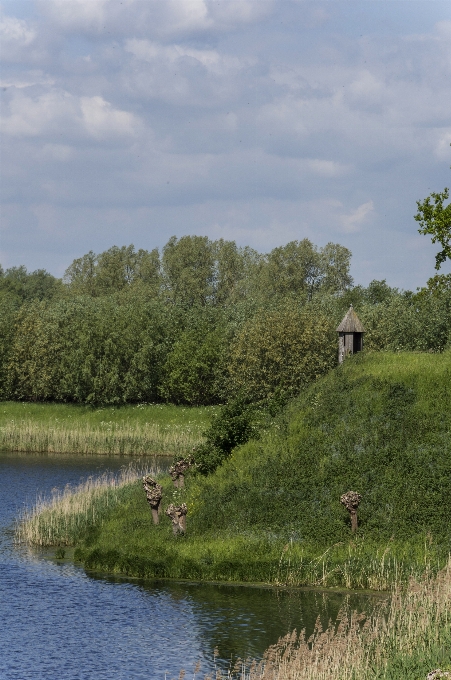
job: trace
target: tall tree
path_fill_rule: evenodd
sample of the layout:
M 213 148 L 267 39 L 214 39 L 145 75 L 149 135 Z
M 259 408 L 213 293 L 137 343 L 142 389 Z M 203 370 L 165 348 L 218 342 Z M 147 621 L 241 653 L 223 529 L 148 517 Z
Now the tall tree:
M 436 262 L 435 269 L 439 270 L 441 266 L 447 259 L 451 259 L 451 203 L 445 206 L 443 203 L 449 199 L 449 189 L 445 188 L 443 191 L 438 193 L 434 192 L 423 201 L 417 201 L 418 212 L 414 218 L 420 225 L 419 233 L 432 235 L 432 244 L 438 242 L 442 248 L 436 255 Z
M 352 285 L 352 278 L 349 273 L 351 253 L 348 249 L 338 244 L 329 243 L 323 248 L 318 249 L 308 238 L 301 241 L 293 241 L 284 246 L 275 248 L 261 261 L 258 282 L 259 288 L 264 297 L 278 296 L 283 297 L 290 294 L 304 295 L 310 300 L 318 290 L 324 290 L 331 293 L 343 292 Z
M 204 305 L 211 299 L 214 291 L 215 269 L 215 250 L 214 243 L 204 236 L 184 236 L 179 239 L 173 235 L 164 247 L 162 259 L 164 282 L 168 296 L 171 300 L 183 306 Z
M 93 251 L 89 251 L 88 253 L 81 257 L 74 260 L 66 270 L 64 274 L 63 280 L 75 294 L 84 294 L 93 296 L 97 295 L 96 269 L 97 265 L 97 256 Z
M 160 287 L 160 264 L 158 248 L 150 252 L 143 249 L 136 251 L 133 244 L 130 245 L 120 247 L 114 246 L 98 255 L 91 251 L 82 257 L 74 260 L 65 272 L 64 279 L 73 293 L 93 296 L 106 295 L 118 292 L 128 288 L 139 281 L 150 287 L 155 296 L 158 292 Z
M 56 278 L 44 269 L 39 269 L 29 273 L 24 265 L 10 268 L 5 271 L 0 267 L 0 296 L 7 295 L 17 298 L 21 302 L 36 300 L 52 299 L 60 293 L 62 288 L 61 280 Z

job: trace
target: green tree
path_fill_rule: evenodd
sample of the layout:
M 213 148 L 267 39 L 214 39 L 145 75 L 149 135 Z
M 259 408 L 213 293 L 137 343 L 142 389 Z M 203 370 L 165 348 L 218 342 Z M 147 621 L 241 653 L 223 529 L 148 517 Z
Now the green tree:
M 224 334 L 220 329 L 209 330 L 201 324 L 196 328 L 188 328 L 179 335 L 167 357 L 164 369 L 164 376 L 160 389 L 160 394 L 166 399 L 174 403 L 194 405 L 206 405 L 218 402 L 223 380 L 223 369 L 227 346 Z
M 197 448 L 194 453 L 195 469 L 202 474 L 208 474 L 212 472 L 228 458 L 236 446 L 246 443 L 251 437 L 257 433 L 253 421 L 255 417 L 255 409 L 239 397 L 232 400 L 222 408 L 218 413 L 214 415 L 210 426 L 205 433 L 205 442 Z
M 225 241 L 222 238 L 214 243 L 215 251 L 215 270 L 214 293 L 214 301 L 216 305 L 222 305 L 233 304 L 243 299 L 249 294 L 252 280 L 261 257 L 256 251 L 248 247 L 243 248 L 239 248 L 234 241 Z
M 276 397 L 285 398 L 293 396 L 304 386 L 333 366 L 336 361 L 336 340 L 333 321 L 308 307 L 300 309 L 287 304 L 274 310 L 259 312 L 243 326 L 231 346 L 229 363 L 230 389 L 232 394 L 241 395 L 249 401 L 271 400 Z
M 420 225 L 419 233 L 431 235 L 433 244 L 438 242 L 442 248 L 436 255 L 436 260 L 435 269 L 439 270 L 441 266 L 447 259 L 451 259 L 451 202 L 445 206 L 444 204 L 449 198 L 449 189 L 445 188 L 442 192 L 437 193 L 433 192 L 423 201 L 417 201 L 418 211 L 414 218 Z
M 15 326 L 17 314 L 20 307 L 20 301 L 13 296 L 6 295 L 0 297 L 0 399 L 7 399 L 9 394 L 8 378 L 9 374 L 8 369 L 10 353 L 14 342 L 15 332 Z
M 289 295 L 304 296 L 310 300 L 318 291 L 334 293 L 344 293 L 352 284 L 352 278 L 349 273 L 351 253 L 348 249 L 338 244 L 329 243 L 323 248 L 318 249 L 308 238 L 301 241 L 293 241 L 283 246 L 275 248 L 261 260 L 259 266 L 258 285 L 260 297 L 264 298 L 279 297 L 285 297 Z
M 260 286 L 266 297 L 277 296 L 284 296 L 291 294 L 311 293 L 319 287 L 321 279 L 321 270 L 319 254 L 317 249 L 307 238 L 299 242 L 293 241 L 284 246 L 274 248 L 265 258 L 260 267 Z
M 98 404 L 118 404 L 130 401 L 153 401 L 157 399 L 162 370 L 175 333 L 171 312 L 156 301 L 148 301 L 145 296 L 135 296 L 119 301 L 113 296 L 94 298 L 87 296 L 60 300 L 55 303 L 37 302 L 24 304 L 17 314 L 13 341 L 9 352 L 7 382 L 9 386 L 9 397 L 14 399 L 71 401 Z
M 339 244 L 329 242 L 319 251 L 322 275 L 321 285 L 321 289 L 328 292 L 342 294 L 347 290 L 351 288 L 353 284 L 353 280 L 349 272 L 351 259 L 352 254 L 350 250 Z
M 164 247 L 162 259 L 164 282 L 168 297 L 177 304 L 188 307 L 195 305 L 205 305 L 211 300 L 214 291 L 215 269 L 215 245 L 207 237 L 197 236 L 184 236 L 179 239 L 173 235 Z
M 92 251 L 79 258 L 75 259 L 65 271 L 63 279 L 64 283 L 68 285 L 73 293 L 77 295 L 88 295 L 95 296 L 97 293 L 96 276 L 97 255 Z
M 74 260 L 65 273 L 64 280 L 74 294 L 96 296 L 113 294 L 124 290 L 139 282 L 149 287 L 154 297 L 158 294 L 160 286 L 160 263 L 158 249 L 154 249 L 150 252 L 142 249 L 135 251 L 134 244 L 120 247 L 114 246 L 98 255 L 91 251 L 82 257 Z
M 44 269 L 39 269 L 29 273 L 24 265 L 10 268 L 4 272 L 0 265 L 0 296 L 12 296 L 21 302 L 36 300 L 48 300 L 56 297 L 62 293 L 62 282 Z

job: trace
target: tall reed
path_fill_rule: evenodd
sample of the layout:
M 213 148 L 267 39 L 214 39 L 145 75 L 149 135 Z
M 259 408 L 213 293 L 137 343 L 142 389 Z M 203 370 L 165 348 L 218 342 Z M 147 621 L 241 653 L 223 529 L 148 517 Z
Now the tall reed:
M 201 437 L 198 428 L 176 425 L 164 426 L 153 423 L 138 424 L 102 423 L 98 426 L 85 425 L 63 422 L 59 424 L 51 423 L 37 423 L 31 420 L 12 420 L 0 427 L 0 449 L 15 451 L 50 453 L 115 454 L 138 455 L 157 454 L 179 455 L 187 452 L 200 443 Z
M 340 542 L 329 547 L 320 553 L 314 545 L 305 546 L 301 543 L 287 543 L 281 552 L 277 567 L 272 570 L 270 581 L 277 585 L 296 586 L 339 587 L 349 589 L 360 589 L 378 591 L 389 591 L 397 584 L 408 583 L 410 578 L 422 578 L 428 570 L 435 573 L 446 563 L 446 557 L 429 541 L 399 541 L 390 540 L 384 544 L 361 535 L 348 542 Z
M 446 567 L 434 578 L 425 579 L 420 582 L 412 580 L 407 589 L 396 588 L 391 597 L 377 609 L 371 617 L 355 613 L 349 616 L 342 612 L 336 625 L 331 623 L 325 631 L 318 620 L 313 634 L 307 639 L 303 630 L 298 636 L 296 631 L 280 639 L 278 643 L 268 649 L 262 662 L 245 663 L 240 660 L 233 670 L 224 675 L 217 671 L 216 679 L 234 678 L 241 680 L 425 680 L 427 673 L 440 666 L 442 670 L 451 668 L 451 557 Z
M 132 464 L 121 470 L 119 476 L 109 472 L 95 478 L 91 477 L 76 487 L 68 485 L 63 490 L 53 489 L 50 497 L 39 497 L 33 507 L 24 510 L 16 527 L 16 541 L 33 545 L 45 546 L 58 545 L 73 546 L 79 537 L 85 534 L 90 527 L 100 527 L 109 510 L 113 508 L 123 499 L 124 491 L 138 479 L 146 474 L 157 475 L 158 471 L 137 467 Z

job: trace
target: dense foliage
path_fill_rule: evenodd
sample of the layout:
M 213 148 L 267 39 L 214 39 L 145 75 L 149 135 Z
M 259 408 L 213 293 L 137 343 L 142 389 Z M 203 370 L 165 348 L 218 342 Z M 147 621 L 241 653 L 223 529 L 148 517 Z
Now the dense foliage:
M 29 274 L 24 266 L 0 271 L 0 395 L 1 399 L 107 404 L 166 401 L 178 404 L 203 405 L 222 403 L 241 397 L 248 403 L 287 400 L 336 364 L 336 327 L 349 305 L 353 303 L 367 331 L 364 342 L 369 350 L 411 350 L 441 352 L 451 344 L 451 286 L 444 276 L 416 294 L 391 288 L 383 281 L 374 281 L 366 288 L 354 286 L 349 271 L 351 252 L 336 243 L 318 249 L 307 239 L 291 242 L 264 255 L 249 248 L 239 248 L 233 241 L 215 241 L 199 236 L 172 237 L 161 251 L 135 250 L 134 246 L 114 247 L 97 255 L 91 252 L 71 263 L 62 281 L 41 270 Z

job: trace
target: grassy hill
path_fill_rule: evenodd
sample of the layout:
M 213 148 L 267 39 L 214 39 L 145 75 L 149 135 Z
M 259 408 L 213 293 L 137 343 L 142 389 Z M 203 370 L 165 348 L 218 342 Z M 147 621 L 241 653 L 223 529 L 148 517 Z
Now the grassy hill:
M 138 576 L 245 581 L 384 589 L 394 582 L 443 567 L 451 550 L 451 352 L 440 354 L 412 353 L 376 353 L 356 355 L 318 381 L 293 402 L 262 437 L 236 449 L 230 459 L 210 477 L 189 476 L 185 490 L 175 490 L 169 478 L 164 479 L 164 509 L 171 501 L 188 503 L 187 536 L 174 538 L 169 519 L 163 516 L 159 526 L 154 527 L 140 482 L 121 487 L 118 502 L 76 535 L 56 533 L 52 543 L 77 544 L 76 556 L 89 568 Z M 351 535 L 349 515 L 338 500 L 349 489 L 362 494 L 357 535 Z

